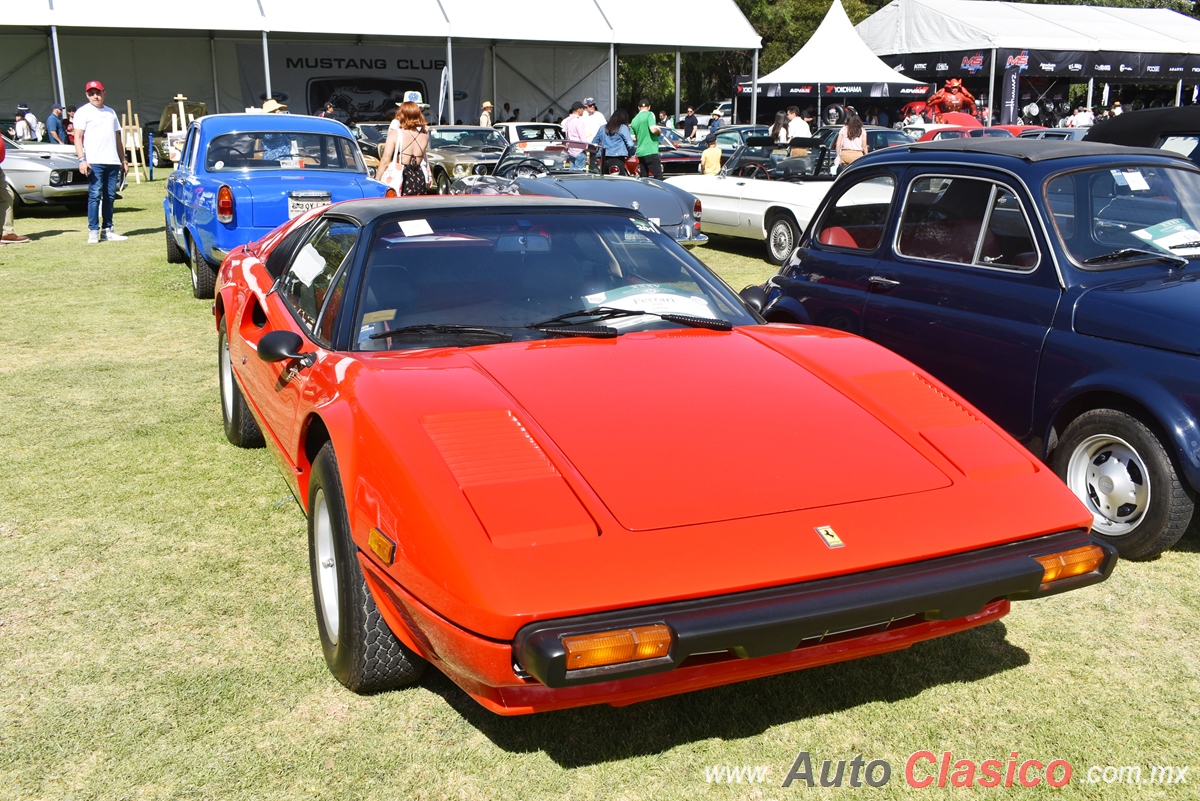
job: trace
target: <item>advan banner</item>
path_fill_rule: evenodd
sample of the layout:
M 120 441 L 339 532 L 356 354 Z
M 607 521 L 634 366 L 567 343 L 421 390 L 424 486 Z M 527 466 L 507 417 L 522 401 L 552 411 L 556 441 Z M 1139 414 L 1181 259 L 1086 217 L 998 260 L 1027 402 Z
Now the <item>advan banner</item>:
M 272 95 L 293 113 L 317 114 L 327 101 L 333 103 L 336 117 L 347 123 L 391 119 L 405 92 L 417 90 L 436 109 L 444 68 L 448 66 L 446 49 L 423 46 L 365 46 L 316 43 L 279 43 L 270 45 L 269 56 Z M 484 50 L 476 46 L 453 49 L 453 64 L 455 116 L 467 121 L 472 121 L 481 102 Z M 245 107 L 260 107 L 267 98 L 261 46 L 240 43 L 236 48 Z

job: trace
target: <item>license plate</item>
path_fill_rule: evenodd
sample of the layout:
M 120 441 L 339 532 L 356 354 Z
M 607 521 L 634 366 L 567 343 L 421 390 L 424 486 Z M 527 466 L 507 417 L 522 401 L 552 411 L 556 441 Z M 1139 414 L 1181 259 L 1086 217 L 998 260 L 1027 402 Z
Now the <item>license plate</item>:
M 288 207 L 289 219 L 296 217 L 311 209 L 331 204 L 331 198 L 329 193 L 294 193 L 288 196 Z

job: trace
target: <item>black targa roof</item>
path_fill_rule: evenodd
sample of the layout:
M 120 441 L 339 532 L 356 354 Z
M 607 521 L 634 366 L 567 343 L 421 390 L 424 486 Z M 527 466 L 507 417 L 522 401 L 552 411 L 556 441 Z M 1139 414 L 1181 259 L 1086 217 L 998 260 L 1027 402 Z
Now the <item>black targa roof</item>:
M 1156 147 L 1161 136 L 1173 134 L 1200 135 L 1200 105 L 1187 107 L 1147 109 L 1124 113 L 1093 126 L 1086 135 L 1084 141 L 1110 143 L 1133 146 Z

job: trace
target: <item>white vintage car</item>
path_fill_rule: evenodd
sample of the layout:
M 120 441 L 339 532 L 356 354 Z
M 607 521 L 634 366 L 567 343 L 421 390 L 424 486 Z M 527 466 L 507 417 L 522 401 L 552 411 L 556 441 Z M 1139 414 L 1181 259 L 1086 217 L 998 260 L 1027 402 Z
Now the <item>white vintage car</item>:
M 775 264 L 784 264 L 795 249 L 799 237 L 831 185 L 832 177 L 819 175 L 818 165 L 824 162 L 826 148 L 816 139 L 793 140 L 786 145 L 774 143 L 769 137 L 757 136 L 748 138 L 726 163 L 718 175 L 681 175 L 666 180 L 699 198 L 703 207 L 701 226 L 704 233 L 742 237 L 766 241 L 768 259 Z

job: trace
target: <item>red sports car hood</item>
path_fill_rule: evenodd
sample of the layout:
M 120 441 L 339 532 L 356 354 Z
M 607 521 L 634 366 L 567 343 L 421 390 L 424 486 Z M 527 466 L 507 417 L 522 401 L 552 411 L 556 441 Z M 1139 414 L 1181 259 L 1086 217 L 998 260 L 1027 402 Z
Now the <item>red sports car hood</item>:
M 471 351 L 472 358 L 513 398 L 583 477 L 618 521 L 630 530 L 645 530 L 729 520 L 921 492 L 950 485 L 950 479 L 906 440 L 821 376 L 744 332 L 687 331 L 629 333 L 615 340 L 560 340 L 521 347 L 482 348 Z

